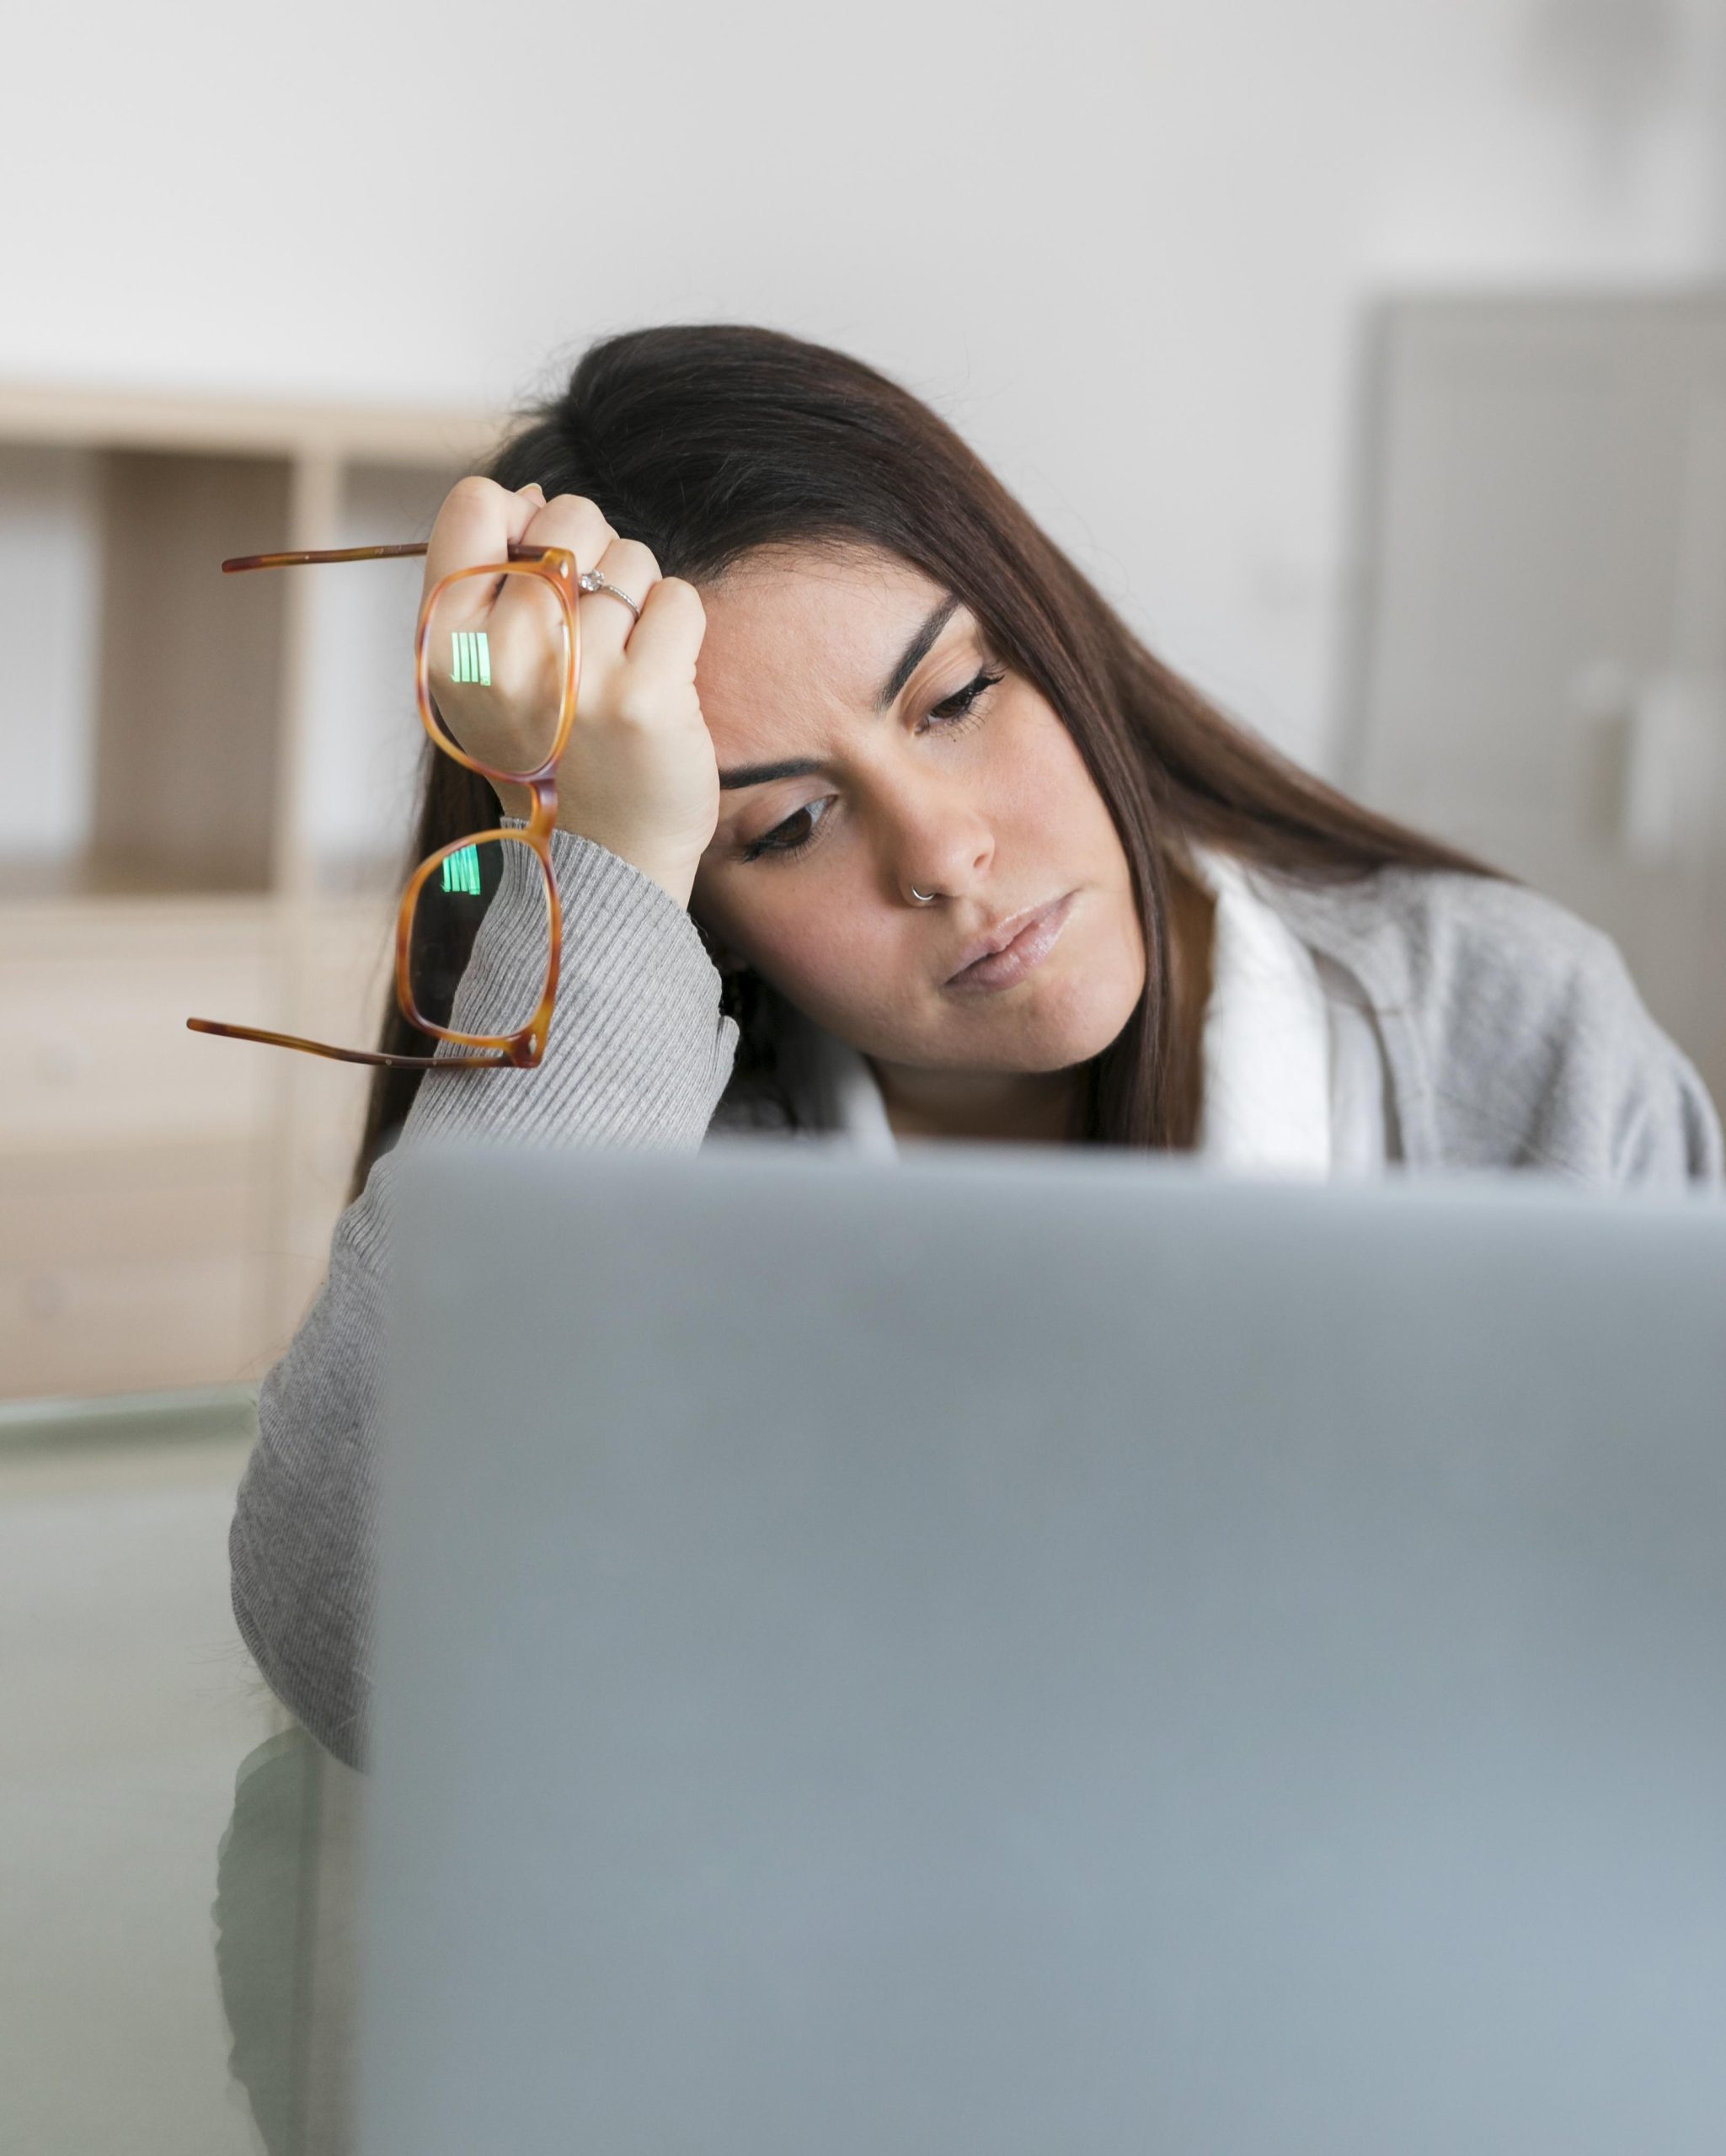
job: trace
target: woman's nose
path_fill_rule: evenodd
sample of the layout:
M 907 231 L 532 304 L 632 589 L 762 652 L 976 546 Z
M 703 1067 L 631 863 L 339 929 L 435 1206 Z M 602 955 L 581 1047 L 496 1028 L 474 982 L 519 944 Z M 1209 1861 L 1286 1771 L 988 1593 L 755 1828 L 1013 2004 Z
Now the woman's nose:
M 922 804 L 904 816 L 898 827 L 889 866 L 895 891 L 901 896 L 911 888 L 924 894 L 951 894 L 974 891 L 986 878 L 993 853 L 992 831 L 986 819 L 962 801 L 949 796 Z

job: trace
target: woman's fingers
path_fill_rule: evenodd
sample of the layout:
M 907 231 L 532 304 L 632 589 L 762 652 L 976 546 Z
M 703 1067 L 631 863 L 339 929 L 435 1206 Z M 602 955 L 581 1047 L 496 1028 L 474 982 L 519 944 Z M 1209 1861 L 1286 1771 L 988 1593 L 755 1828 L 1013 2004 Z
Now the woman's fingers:
M 589 568 L 618 536 L 599 506 L 587 497 L 565 494 L 546 499 L 542 497 L 527 520 L 521 536 L 526 544 L 564 547 L 575 555 L 580 568 Z
M 625 656 L 630 668 L 658 680 L 693 686 L 696 663 L 706 626 L 704 609 L 696 587 L 681 578 L 656 577 L 645 597 Z
M 431 606 L 426 622 L 429 675 L 436 711 L 443 727 L 469 754 L 502 770 L 532 770 L 542 764 L 553 744 L 565 672 L 564 616 L 556 594 L 542 578 L 510 574 L 505 568 L 509 545 L 526 540 L 548 508 L 537 485 L 511 494 L 483 478 L 462 481 L 445 499 L 428 549 L 425 589 Z M 590 526 L 604 522 L 589 504 Z
M 595 546 L 594 526 L 602 521 L 589 504 L 582 505 L 590 512 L 586 517 L 571 516 L 574 498 L 561 497 L 548 504 L 536 494 L 526 499 L 527 514 L 515 536 L 519 543 L 532 546 L 560 546 L 575 552 L 580 544 Z M 556 602 L 549 590 L 537 590 L 538 579 L 525 574 L 501 580 L 488 598 L 494 635 L 505 634 L 513 618 L 542 619 L 542 606 L 548 601 L 555 611 Z M 541 600 L 541 606 L 523 604 L 523 595 Z
M 573 555 L 580 570 L 594 565 L 618 536 L 596 504 L 587 498 L 567 494 L 538 502 L 528 517 L 520 536 L 522 544 L 564 548 Z M 540 639 L 561 632 L 562 611 L 552 590 L 539 579 L 525 575 L 502 580 L 492 607 L 492 634 L 506 638 L 515 632 Z M 580 595 L 572 587 L 569 595 L 574 602 Z
M 513 494 L 483 477 L 474 476 L 461 479 L 450 491 L 441 507 L 428 542 L 423 590 L 427 594 L 440 579 L 458 569 L 505 560 L 509 545 L 521 537 L 540 504 L 537 492 Z M 477 600 L 483 603 L 486 588 L 480 579 L 471 580 Z
M 445 500 L 427 552 L 426 590 L 453 578 L 427 623 L 430 679 L 440 720 L 466 751 L 498 772 L 529 772 L 543 766 L 553 746 L 569 667 L 564 597 L 575 607 L 581 650 L 575 722 L 558 764 L 558 825 L 631 860 L 685 904 L 694 864 L 710 838 L 718 811 L 717 767 L 695 685 L 695 663 L 706 625 L 699 594 L 685 579 L 664 578 L 651 548 L 618 533 L 594 500 L 570 494 L 547 499 L 537 486 L 511 493 L 478 478 L 461 483 Z M 522 563 L 515 575 L 504 568 L 510 545 L 561 549 L 630 598 L 634 611 L 612 592 L 558 589 Z M 526 798 L 510 783 L 498 783 L 499 798 L 511 814 L 527 814 Z
M 637 625 L 637 616 L 615 595 L 602 590 L 580 595 L 584 672 L 590 662 L 611 663 L 622 655 Z M 633 539 L 613 537 L 596 563 L 582 565 L 596 567 L 610 583 L 628 595 L 641 613 L 660 579 L 657 559 L 646 544 Z

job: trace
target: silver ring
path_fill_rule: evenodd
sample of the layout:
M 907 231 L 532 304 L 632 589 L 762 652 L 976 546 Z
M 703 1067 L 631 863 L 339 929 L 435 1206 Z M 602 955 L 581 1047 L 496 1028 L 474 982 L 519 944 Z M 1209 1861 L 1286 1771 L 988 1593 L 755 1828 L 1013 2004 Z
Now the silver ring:
M 913 885 L 911 889 L 912 898 L 921 903 L 931 903 L 938 894 L 922 894 Z
M 585 593 L 604 592 L 618 599 L 629 608 L 635 621 L 639 623 L 641 610 L 628 595 L 607 579 L 596 568 L 581 573 L 578 579 L 579 588 Z

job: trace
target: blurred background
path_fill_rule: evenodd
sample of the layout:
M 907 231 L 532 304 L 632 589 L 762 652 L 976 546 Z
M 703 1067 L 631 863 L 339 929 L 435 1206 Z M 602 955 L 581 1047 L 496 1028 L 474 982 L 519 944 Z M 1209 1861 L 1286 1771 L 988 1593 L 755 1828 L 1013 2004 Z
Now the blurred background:
M 13 1908 L 0 2002 L 0 2148 L 252 2148 L 255 2108 L 232 2086 L 210 1945 L 215 1855 L 246 1748 L 282 1732 L 227 1617 L 225 1529 L 256 1385 L 315 1293 L 351 1165 L 364 1075 L 184 1030 L 191 1013 L 359 1043 L 375 1037 L 419 733 L 409 678 L 417 563 L 221 578 L 225 554 L 424 537 L 445 488 L 485 453 L 514 403 L 553 386 L 593 337 L 660 320 L 756 321 L 840 345 L 888 371 L 948 416 L 1161 654 L 1275 744 L 1352 792 L 1523 874 L 1616 937 L 1654 1014 L 1726 1096 L 1726 0 L 1080 0 L 1063 8 L 882 4 L 844 16 L 788 4 L 508 12 L 323 0 L 264 14 L 197 3 L 24 13 L 4 31 L 6 298 L 0 321 L 0 1535 L 6 1549 L 0 1826 Z

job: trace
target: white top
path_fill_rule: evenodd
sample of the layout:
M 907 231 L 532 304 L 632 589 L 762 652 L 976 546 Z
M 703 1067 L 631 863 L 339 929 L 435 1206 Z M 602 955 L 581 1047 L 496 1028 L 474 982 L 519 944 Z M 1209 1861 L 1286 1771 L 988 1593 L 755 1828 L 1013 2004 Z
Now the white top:
M 1216 899 L 1211 986 L 1203 1030 L 1203 1102 L 1197 1155 L 1225 1173 L 1320 1179 L 1378 1174 L 1385 1166 L 1387 1067 L 1373 1022 L 1333 960 L 1309 949 L 1251 887 L 1248 871 L 1225 856 L 1194 848 L 1195 863 Z M 896 1157 L 899 1149 L 879 1087 L 865 1058 L 836 1037 L 804 1018 L 804 1059 L 792 1077 L 800 1113 L 811 1126 L 878 1158 Z

